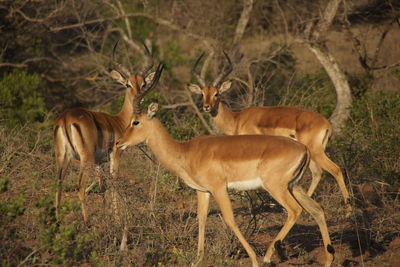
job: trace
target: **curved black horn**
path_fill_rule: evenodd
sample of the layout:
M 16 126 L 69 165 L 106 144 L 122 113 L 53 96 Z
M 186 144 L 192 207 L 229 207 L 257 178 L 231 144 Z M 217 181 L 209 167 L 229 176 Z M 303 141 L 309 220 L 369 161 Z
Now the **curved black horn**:
M 145 43 L 146 42 L 143 42 L 144 50 L 145 50 L 143 55 L 144 59 L 144 65 L 143 69 L 140 73 L 143 75 L 147 75 L 151 68 L 153 67 L 154 63 L 153 57 L 151 52 L 150 50 Z
M 204 51 L 196 61 L 193 66 L 191 71 L 192 75 L 196 77 L 197 81 L 199 82 L 202 87 L 206 87 L 206 84 L 203 78 L 197 73 L 196 74 L 196 70 L 197 66 L 205 54 L 205 52 Z
M 131 75 L 130 71 L 127 69 L 121 64 L 115 61 L 115 53 L 117 46 L 119 42 L 119 39 L 115 44 L 112 51 L 112 63 L 117 67 L 117 71 L 121 72 L 121 73 L 127 77 L 130 77 Z
M 140 105 L 143 98 L 146 94 L 154 88 L 158 81 L 160 77 L 164 67 L 164 63 L 160 63 L 157 68 L 155 75 L 153 79 L 150 83 L 146 84 L 141 88 L 139 92 L 136 96 L 133 103 L 134 107 L 134 113 L 136 114 L 140 114 L 141 110 Z
M 223 51 L 224 55 L 228 62 L 228 64 L 223 72 L 216 78 L 212 84 L 212 86 L 216 87 L 220 85 L 221 81 L 227 77 L 232 71 L 233 69 L 233 65 L 229 57 L 225 51 Z

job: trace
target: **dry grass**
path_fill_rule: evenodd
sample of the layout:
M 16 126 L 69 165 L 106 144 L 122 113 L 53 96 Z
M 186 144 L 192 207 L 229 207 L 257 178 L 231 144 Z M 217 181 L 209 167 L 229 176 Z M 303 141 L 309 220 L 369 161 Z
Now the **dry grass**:
M 112 266 L 188 266 L 195 260 L 197 243 L 196 198 L 195 191 L 189 188 L 155 162 L 150 161 L 137 148 L 132 148 L 123 155 L 120 179 L 113 181 L 108 180 L 108 186 L 114 188 L 119 194 L 123 212 L 126 216 L 129 228 L 128 253 L 119 253 L 118 248 L 121 233 L 121 226 L 111 213 L 105 193 L 90 193 L 88 197 L 90 220 L 85 226 L 80 211 L 76 192 L 77 162 L 73 165 L 65 183 L 65 192 L 63 196 L 64 217 L 53 234 L 48 233 L 56 224 L 52 219 L 52 202 L 55 193 L 54 164 L 51 146 L 51 130 L 45 130 L 37 137 L 37 132 L 33 133 L 34 138 L 27 138 L 26 129 L 9 133 L 3 129 L 0 134 L 2 140 L 1 151 L 1 178 L 9 181 L 8 190 L 0 194 L 1 212 L 1 266 L 61 265 Z M 398 261 L 400 222 L 398 195 L 390 194 L 386 185 L 373 184 L 373 193 L 364 192 L 359 185 L 351 186 L 354 190 L 356 211 L 353 218 L 345 219 L 341 203 L 342 199 L 335 182 L 329 177 L 322 181 L 315 196 L 325 209 L 331 236 L 337 253 L 335 263 L 340 266 L 383 266 L 393 266 Z M 269 243 L 279 230 L 286 217 L 286 212 L 263 191 L 231 193 L 237 223 L 261 259 Z M 206 231 L 206 258 L 203 266 L 247 266 L 251 263 L 238 241 L 224 223 L 215 202 L 211 201 Z M 317 226 L 307 214 L 303 214 L 300 220 L 284 241 L 290 260 L 279 263 L 278 256 L 273 257 L 280 267 L 298 263 L 304 266 L 319 266 L 323 259 L 322 241 Z M 19 199 L 24 213 L 13 215 L 10 211 Z M 308 173 L 303 182 L 306 187 L 309 180 Z M 367 196 L 376 194 L 375 198 Z

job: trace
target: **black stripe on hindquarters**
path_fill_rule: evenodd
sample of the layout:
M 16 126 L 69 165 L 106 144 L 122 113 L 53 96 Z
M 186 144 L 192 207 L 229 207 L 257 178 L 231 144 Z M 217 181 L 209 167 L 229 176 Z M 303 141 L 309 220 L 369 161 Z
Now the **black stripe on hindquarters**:
M 309 160 L 310 156 L 307 150 L 305 154 L 304 152 L 304 155 L 299 165 L 296 169 L 294 173 L 294 178 L 288 183 L 288 187 L 291 192 L 293 187 L 302 177 L 308 165 Z

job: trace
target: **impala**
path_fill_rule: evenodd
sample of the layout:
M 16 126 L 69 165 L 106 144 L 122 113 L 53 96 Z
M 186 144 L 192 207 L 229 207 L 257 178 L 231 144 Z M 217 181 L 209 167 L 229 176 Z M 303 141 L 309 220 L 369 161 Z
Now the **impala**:
M 203 136 L 187 141 L 178 141 L 172 138 L 158 119 L 154 117 L 158 108 L 157 104 L 151 103 L 147 112 L 133 114 L 130 125 L 126 130 L 124 134 L 117 142 L 117 147 L 123 150 L 130 146 L 145 141 L 158 159 L 166 168 L 180 176 L 189 187 L 197 190 L 198 206 L 199 234 L 197 256 L 197 265 L 201 262 L 204 256 L 205 226 L 208 210 L 210 194 L 214 197 L 221 210 L 225 222 L 233 231 L 247 252 L 252 262 L 253 267 L 258 265 L 255 253 L 242 234 L 235 222 L 232 208 L 227 189 L 232 188 L 240 190 L 247 190 L 262 188 L 269 192 L 288 212 L 288 217 L 283 227 L 268 248 L 263 262 L 270 262 L 274 251 L 292 227 L 300 215 L 303 208 L 310 213 L 317 223 L 321 232 L 325 248 L 326 260 L 325 265 L 330 266 L 334 257 L 334 250 L 331 244 L 324 213 L 321 207 L 313 200 L 297 185 L 308 165 L 310 156 L 307 148 L 302 144 L 285 137 L 258 135 L 218 136 Z
M 129 124 L 131 115 L 134 110 L 140 108 L 139 103 L 141 99 L 147 90 L 155 86 L 162 72 L 162 67 L 158 67 L 156 72 L 148 73 L 153 64 L 152 61 L 147 59 L 148 62 L 141 73 L 137 75 L 132 75 L 122 66 L 114 61 L 114 54 L 118 41 L 113 48 L 113 62 L 120 70 L 112 70 L 110 74 L 113 79 L 126 86 L 125 99 L 121 110 L 118 114 L 113 115 L 81 108 L 76 108 L 65 111 L 61 115 L 56 121 L 54 125 L 54 140 L 57 175 L 56 212 L 58 217 L 61 200 L 62 190 L 62 183 L 69 165 L 73 158 L 80 160 L 80 169 L 78 187 L 78 195 L 80 200 L 83 217 L 86 223 L 88 217 L 85 199 L 87 193 L 86 186 L 89 175 L 95 164 L 98 169 L 102 163 L 110 161 L 110 173 L 114 177 L 118 174 L 119 162 L 122 150 L 115 148 L 115 142 L 122 134 L 125 129 Z M 103 180 L 99 175 L 100 187 L 104 187 Z
M 204 54 L 199 57 L 192 68 L 192 73 L 197 79 L 201 87 L 196 84 L 189 84 L 188 87 L 191 92 L 202 95 L 203 106 L 203 110 L 211 115 L 214 123 L 221 132 L 228 135 L 260 134 L 264 135 L 283 136 L 294 139 L 307 146 L 311 154 L 311 159 L 309 167 L 312 174 L 312 181 L 307 193 L 308 196 L 312 196 L 322 176 L 322 169 L 326 170 L 334 177 L 338 184 L 344 199 L 348 216 L 352 209 L 350 203 L 350 199 L 348 191 L 345 185 L 343 175 L 341 170 L 325 153 L 325 149 L 328 141 L 332 134 L 332 127 L 329 121 L 323 116 L 312 111 L 294 107 L 283 106 L 265 107 L 257 107 L 253 106 L 238 112 L 231 111 L 225 104 L 220 101 L 220 95 L 230 89 L 231 85 L 230 81 L 221 82 L 232 70 L 232 64 L 228 55 L 224 52 L 228 65 L 209 86 L 200 75 L 196 73 L 196 67 Z

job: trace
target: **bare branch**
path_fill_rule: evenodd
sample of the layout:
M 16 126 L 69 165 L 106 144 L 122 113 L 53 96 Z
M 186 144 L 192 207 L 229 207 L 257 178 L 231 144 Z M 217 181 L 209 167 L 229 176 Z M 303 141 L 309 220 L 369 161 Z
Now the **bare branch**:
M 283 11 L 279 2 L 279 0 L 276 0 L 275 2 L 283 21 L 285 32 L 285 43 L 288 38 L 289 36 L 289 29 L 287 20 L 285 15 Z
M 312 31 L 311 33 L 314 40 L 312 41 L 321 41 L 320 39 L 322 35 L 326 34 L 327 31 L 329 27 L 330 27 L 337 12 L 339 5 L 342 1 L 343 0 L 330 0 L 327 5 L 323 12 L 321 15 L 320 19 L 315 27 Z
M 132 34 L 131 27 L 128 17 L 125 17 L 124 20 L 126 27 L 126 29 L 128 33 L 129 39 L 132 40 Z M 125 15 L 125 12 L 120 1 L 118 0 L 117 2 L 119 11 L 121 15 Z
M 30 22 L 41 23 L 45 21 L 44 19 L 40 19 L 32 18 L 28 16 L 23 12 L 19 9 L 14 9 L 11 11 L 11 15 L 12 13 L 16 13 L 22 16 L 25 20 Z
M 58 82 L 75 81 L 79 81 L 77 80 L 86 81 L 101 81 L 105 79 L 105 78 L 100 78 L 96 72 L 94 75 L 90 76 L 90 74 L 83 75 L 69 78 L 55 78 L 50 76 L 46 74 L 41 74 L 41 77 L 49 81 L 50 82 Z
M 387 65 L 375 67 L 371 67 L 371 70 L 376 70 L 389 69 L 394 68 L 400 66 L 400 62 L 396 62 L 398 63 L 395 63 Z
M 244 6 L 240 17 L 237 25 L 233 41 L 233 48 L 235 49 L 238 45 L 243 36 L 245 30 L 249 20 L 253 6 L 253 0 L 244 0 Z
M 210 38 L 202 36 L 186 30 L 170 21 L 160 18 L 151 15 L 146 13 L 142 13 L 129 13 L 115 16 L 106 18 L 101 18 L 89 20 L 74 24 L 56 27 L 50 27 L 50 31 L 54 32 L 58 32 L 64 30 L 77 28 L 91 24 L 102 23 L 106 21 L 110 21 L 128 18 L 133 17 L 141 17 L 148 18 L 156 24 L 164 26 L 176 31 L 181 32 L 192 38 L 202 41 L 208 49 L 212 50 L 211 43 L 216 41 Z
M 396 21 L 395 18 L 392 22 L 387 24 L 380 37 L 379 41 L 377 45 L 374 53 L 372 57 L 371 64 L 374 65 L 375 65 L 378 59 L 379 53 L 382 46 L 383 42 L 385 39 L 392 26 L 395 22 Z
M 181 102 L 183 103 L 178 103 L 166 105 L 162 105 L 162 109 L 173 109 L 184 106 L 191 106 L 191 102 Z
M 0 68 L 3 67 L 10 67 L 23 68 L 28 67 L 28 63 L 36 62 L 41 61 L 54 61 L 53 59 L 46 57 L 34 57 L 36 58 L 31 58 L 27 59 L 20 63 L 6 62 L 4 62 L 0 63 Z
M 42 23 L 49 19 L 53 17 L 64 8 L 64 4 L 62 3 L 58 4 L 58 7 L 53 10 L 44 18 L 34 18 L 27 15 L 20 9 L 16 8 L 12 8 L 10 11 L 10 16 L 14 15 L 12 14 L 14 13 L 18 14 L 27 21 L 37 23 Z
M 370 70 L 370 67 L 367 62 L 365 46 L 362 48 L 361 42 L 360 41 L 350 29 L 348 25 L 344 27 L 346 28 L 345 29 L 349 38 L 351 41 L 353 48 L 356 52 L 358 55 L 358 59 L 362 67 L 368 71 Z
M 365 45 L 362 46 L 361 42 L 350 29 L 350 22 L 346 20 L 345 27 L 344 27 L 352 43 L 353 49 L 357 52 L 359 61 L 362 67 L 367 71 L 379 70 L 384 69 L 389 69 L 395 67 L 397 67 L 400 63 L 395 63 L 387 65 L 379 66 L 375 66 L 384 41 L 393 24 L 397 22 L 395 18 L 393 21 L 387 24 L 383 31 L 375 48 L 375 50 L 370 63 L 368 62 L 368 58 L 367 51 Z

